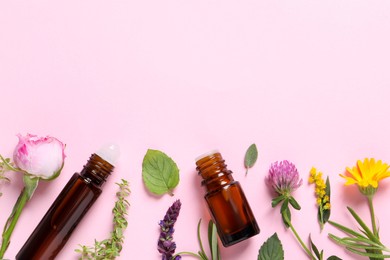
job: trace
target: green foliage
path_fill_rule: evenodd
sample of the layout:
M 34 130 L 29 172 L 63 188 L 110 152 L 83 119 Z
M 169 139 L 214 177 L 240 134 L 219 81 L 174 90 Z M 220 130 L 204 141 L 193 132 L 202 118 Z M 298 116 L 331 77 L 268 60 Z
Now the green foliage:
M 343 238 L 330 234 L 328 235 L 333 241 L 340 245 L 344 247 L 349 251 L 359 255 L 368 257 L 373 260 L 378 259 L 390 258 L 390 254 L 383 254 L 383 251 L 390 252 L 390 249 L 381 243 L 379 236 L 374 233 L 364 222 L 352 208 L 347 207 L 348 210 L 360 227 L 359 232 L 351 229 L 338 223 L 331 221 L 329 221 L 330 224 L 342 231 L 348 236 Z
M 256 161 L 257 161 L 258 155 L 258 151 L 256 145 L 257 144 L 253 144 L 251 145 L 250 145 L 246 152 L 245 157 L 244 163 L 247 170 L 246 173 L 247 175 L 249 168 L 253 167 Z
M 284 258 L 284 252 L 282 244 L 277 235 L 277 233 L 274 233 L 271 237 L 267 239 L 267 240 L 261 247 L 259 251 L 258 258 L 258 260 L 283 260 Z
M 129 203 L 126 199 L 130 194 L 129 184 L 126 180 L 122 179 L 122 182 L 116 184 L 119 186 L 119 190 L 116 194 L 117 200 L 113 209 L 112 212 L 114 216 L 113 219 L 113 230 L 109 238 L 102 241 L 95 241 L 95 245 L 92 247 L 88 246 L 80 245 L 80 249 L 75 249 L 76 252 L 81 254 L 79 259 L 98 260 L 105 260 L 114 259 L 119 256 L 123 246 L 124 238 L 124 232 L 127 227 L 128 223 L 126 219 L 127 211 L 129 207 Z
M 214 224 L 212 220 L 210 220 L 208 226 L 208 238 L 209 246 L 210 250 L 211 260 L 221 260 L 220 249 L 219 249 L 217 233 L 215 222 Z M 186 251 L 178 253 L 171 258 L 173 259 L 178 255 L 189 255 L 197 258 L 203 260 L 209 260 L 209 259 L 204 249 L 203 244 L 201 238 L 201 234 L 200 230 L 201 224 L 201 218 L 198 223 L 197 230 L 197 236 L 200 248 L 200 250 L 196 253 L 190 252 L 186 252 Z
M 5 173 L 13 168 L 12 165 L 11 160 L 8 158 L 3 158 L 0 154 L 0 180 L 10 181 L 5 175 Z M 0 197 L 2 195 L 1 191 L 0 193 Z
M 330 203 L 331 194 L 331 190 L 329 178 L 328 176 L 326 180 L 325 197 L 326 195 L 329 199 L 329 202 L 321 202 L 321 204 L 318 208 L 318 220 L 320 224 L 321 230 L 322 230 L 325 224 L 326 223 L 328 222 L 331 214 L 331 209 L 329 208 L 325 208 L 326 203 Z
M 158 195 L 162 195 L 166 193 L 173 195 L 172 190 L 178 185 L 179 181 L 179 170 L 175 162 L 163 152 L 157 150 L 153 150 L 149 149 L 146 154 L 143 160 L 142 167 L 142 175 L 144 183 L 147 189 L 152 193 Z

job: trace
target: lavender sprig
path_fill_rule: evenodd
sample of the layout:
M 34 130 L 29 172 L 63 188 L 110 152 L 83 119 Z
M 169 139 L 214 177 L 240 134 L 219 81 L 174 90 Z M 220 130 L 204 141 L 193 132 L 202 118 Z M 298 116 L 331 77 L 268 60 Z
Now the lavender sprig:
M 176 248 L 176 243 L 173 241 L 174 225 L 179 215 L 181 207 L 181 203 L 180 200 L 176 200 L 172 205 L 167 211 L 164 219 L 160 221 L 159 225 L 161 230 L 158 242 L 158 250 L 162 255 L 162 260 L 171 260 Z M 173 260 L 180 260 L 182 256 L 178 255 L 173 258 Z

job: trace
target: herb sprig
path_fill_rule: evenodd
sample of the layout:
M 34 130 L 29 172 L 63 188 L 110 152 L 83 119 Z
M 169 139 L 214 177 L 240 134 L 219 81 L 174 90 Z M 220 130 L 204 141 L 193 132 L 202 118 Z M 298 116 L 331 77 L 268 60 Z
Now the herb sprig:
M 13 164 L 10 159 L 11 158 L 3 158 L 0 154 L 0 180 L 11 181 L 5 175 L 6 172 L 9 171 L 16 170 L 13 165 Z M 0 193 L 0 197 L 2 195 L 1 191 Z
M 200 248 L 200 250 L 196 253 L 185 251 L 178 253 L 171 258 L 172 259 L 176 260 L 176 258 L 174 257 L 185 255 L 189 255 L 197 258 L 201 260 L 221 260 L 221 256 L 219 246 L 218 244 L 217 231 L 215 223 L 211 220 L 209 221 L 208 226 L 208 239 L 211 258 L 208 257 L 204 249 L 203 244 L 201 238 L 201 234 L 200 230 L 201 224 L 202 219 L 200 219 L 198 223 L 197 230 L 197 235 L 198 241 Z
M 124 237 L 124 232 L 127 227 L 128 223 L 126 219 L 127 212 L 130 205 L 126 198 L 130 195 L 129 182 L 123 179 L 122 178 L 121 183 L 115 183 L 119 186 L 119 190 L 116 194 L 117 200 L 114 207 L 112 211 L 114 216 L 113 219 L 113 230 L 111 234 L 110 238 L 100 241 L 95 240 L 95 244 L 93 247 L 82 245 L 79 246 L 82 248 L 74 250 L 82 255 L 79 259 L 97 260 L 110 259 L 114 259 L 119 256 L 121 251 L 123 247 Z

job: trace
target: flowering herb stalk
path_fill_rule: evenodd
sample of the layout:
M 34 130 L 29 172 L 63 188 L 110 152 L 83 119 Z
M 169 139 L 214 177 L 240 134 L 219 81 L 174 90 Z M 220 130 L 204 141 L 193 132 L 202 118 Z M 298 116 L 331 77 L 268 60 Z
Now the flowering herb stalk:
M 289 206 L 290 204 L 295 210 L 300 210 L 301 208 L 297 201 L 296 201 L 292 195 L 292 193 L 302 185 L 302 179 L 300 179 L 299 174 L 294 164 L 286 160 L 282 161 L 271 164 L 266 181 L 268 185 L 278 196 L 272 199 L 272 208 L 276 207 L 280 202 L 282 205 L 280 211 L 284 223 L 286 227 L 291 229 L 296 238 L 308 256 L 313 259 L 314 257 L 311 252 L 299 236 L 291 222 L 291 212 Z
M 295 210 L 300 210 L 301 208 L 297 202 L 291 194 L 301 186 L 303 181 L 300 178 L 299 174 L 294 164 L 286 160 L 280 162 L 276 162 L 271 165 L 266 181 L 268 185 L 277 195 L 272 201 L 272 207 L 276 207 L 280 202 L 282 205 L 280 211 L 284 223 L 287 228 L 290 228 L 296 238 L 304 250 L 307 255 L 310 259 L 315 259 L 322 260 L 324 256 L 322 250 L 321 253 L 310 239 L 310 248 L 305 244 L 294 227 L 291 220 L 291 212 L 289 208 L 290 204 Z M 336 256 L 332 256 L 327 259 L 340 259 Z
M 174 229 L 174 225 L 176 222 L 180 212 L 181 204 L 180 200 L 176 200 L 172 205 L 167 211 L 163 219 L 159 222 L 160 230 L 160 234 L 157 246 L 159 252 L 162 256 L 162 260 L 173 260 L 171 259 L 177 260 L 181 259 L 181 255 L 177 255 L 173 258 L 176 248 L 176 244 L 173 240 Z
M 130 191 L 128 181 L 122 179 L 121 183 L 117 183 L 119 190 L 116 194 L 117 200 L 113 209 L 112 212 L 114 216 L 113 219 L 113 230 L 111 233 L 111 237 L 102 241 L 95 241 L 94 247 L 80 245 L 81 249 L 74 250 L 82 255 L 79 259 L 97 260 L 110 259 L 114 259 L 119 256 L 121 251 L 123 247 L 124 237 L 124 232 L 128 225 L 126 218 L 127 212 L 130 205 L 126 198 L 130 195 Z
M 331 239 L 348 250 L 356 254 L 369 257 L 371 259 L 377 259 L 390 258 L 390 254 L 384 255 L 382 251 L 390 252 L 390 249 L 381 243 L 379 235 L 379 229 L 377 228 L 373 203 L 373 198 L 379 186 L 380 181 L 390 176 L 389 165 L 379 160 L 365 158 L 364 161 L 358 160 L 356 164 L 352 169 L 347 167 L 346 169 L 347 175 L 340 174 L 346 181 L 345 186 L 356 184 L 358 186 L 359 190 L 367 199 L 369 207 L 371 219 L 371 230 L 363 221 L 355 211 L 351 208 L 347 207 L 348 210 L 360 227 L 360 233 L 338 223 L 331 221 L 328 222 L 348 235 L 348 237 L 341 238 L 329 233 Z
M 315 184 L 315 194 L 317 199 L 318 211 L 318 220 L 320 224 L 321 231 L 322 231 L 325 224 L 325 223 L 329 221 L 331 209 L 330 211 L 331 206 L 330 201 L 330 183 L 329 178 L 328 176 L 325 182 L 323 178 L 322 177 L 322 172 L 318 172 L 316 168 L 312 167 L 311 171 L 310 172 L 309 183 L 311 184 Z
M 13 163 L 9 160 L 1 157 L 3 167 L 9 170 L 22 173 L 23 175 L 24 186 L 18 199 L 14 206 L 12 211 L 4 227 L 2 235 L 2 241 L 0 251 L 0 259 L 3 259 L 5 253 L 10 243 L 10 239 L 14 229 L 25 205 L 30 200 L 36 189 L 40 180 L 45 180 L 49 181 L 54 179 L 59 176 L 64 164 L 65 155 L 64 153 L 65 145 L 57 139 L 49 136 L 43 137 L 39 137 L 35 135 L 28 134 L 27 136 L 18 135 L 19 141 L 14 151 Z

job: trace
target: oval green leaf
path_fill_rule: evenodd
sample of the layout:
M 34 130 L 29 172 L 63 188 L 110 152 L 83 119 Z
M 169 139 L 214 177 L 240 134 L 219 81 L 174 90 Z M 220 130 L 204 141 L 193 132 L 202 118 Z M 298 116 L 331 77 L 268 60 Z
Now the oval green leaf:
M 142 165 L 142 175 L 144 183 L 147 189 L 152 193 L 158 195 L 162 195 L 166 193 L 173 195 L 172 190 L 178 185 L 179 181 L 179 170 L 175 162 L 171 158 L 161 151 L 149 149 L 144 157 Z
M 247 170 L 247 172 L 249 168 L 253 167 L 256 161 L 257 161 L 258 155 L 258 151 L 256 145 L 257 144 L 253 144 L 251 145 L 250 145 L 246 152 L 245 157 L 244 163 Z

